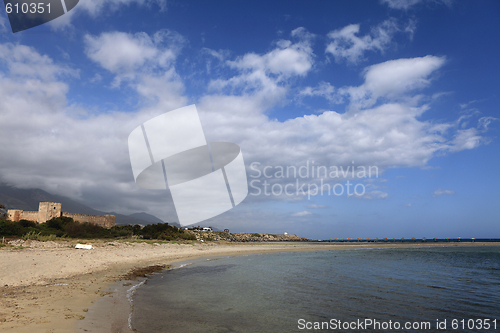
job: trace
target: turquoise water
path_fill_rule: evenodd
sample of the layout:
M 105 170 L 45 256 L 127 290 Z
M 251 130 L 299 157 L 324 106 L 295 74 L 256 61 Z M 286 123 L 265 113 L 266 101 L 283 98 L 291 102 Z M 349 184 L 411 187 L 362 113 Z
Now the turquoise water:
M 388 331 L 465 332 L 500 332 L 500 247 L 445 247 L 441 248 L 401 249 L 368 249 L 286 253 L 240 256 L 205 261 L 155 275 L 134 294 L 133 327 L 139 332 L 296 332 L 312 331 L 316 322 L 327 331 L 345 332 L 350 331 Z M 354 329 L 342 329 L 342 323 L 364 323 L 366 319 L 378 321 L 378 326 L 358 326 Z M 446 330 L 436 328 L 436 319 L 442 324 L 446 319 Z M 406 323 L 412 325 L 421 325 L 416 329 L 403 329 Z M 396 321 L 402 326 L 401 330 L 394 329 Z M 490 324 L 490 330 L 484 329 L 486 323 Z M 452 331 L 452 323 L 459 325 Z M 431 329 L 424 329 L 429 322 Z M 483 329 L 478 330 L 479 324 L 483 324 Z M 496 318 L 496 331 L 493 325 Z

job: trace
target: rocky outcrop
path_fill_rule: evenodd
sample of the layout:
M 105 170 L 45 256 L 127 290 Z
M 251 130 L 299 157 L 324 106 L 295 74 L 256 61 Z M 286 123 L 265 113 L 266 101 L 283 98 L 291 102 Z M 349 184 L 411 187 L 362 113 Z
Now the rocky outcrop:
M 242 242 L 265 242 L 288 241 L 309 241 L 309 239 L 295 235 L 283 234 L 269 234 L 247 233 L 233 233 L 225 232 L 203 231 L 197 231 L 189 230 L 185 232 L 195 235 L 196 239 L 200 241 L 219 241 Z

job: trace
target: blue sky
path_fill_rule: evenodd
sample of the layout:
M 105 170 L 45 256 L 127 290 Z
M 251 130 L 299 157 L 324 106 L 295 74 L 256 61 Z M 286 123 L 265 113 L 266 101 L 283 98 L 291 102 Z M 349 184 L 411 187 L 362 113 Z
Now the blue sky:
M 446 0 L 318 1 L 244 1 L 82 0 L 71 12 L 47 24 L 12 35 L 6 13 L 0 14 L 0 181 L 11 185 L 28 188 L 36 187 L 73 198 L 100 210 L 128 213 L 145 211 L 169 222 L 177 219 L 170 193 L 139 189 L 134 182 L 127 147 L 127 135 L 143 122 L 165 112 L 191 104 L 197 105 L 207 141 L 235 142 L 242 148 L 249 182 L 254 181 L 247 198 L 237 207 L 203 223 L 235 231 L 281 233 L 286 232 L 314 238 L 500 237 L 499 208 L 500 193 L 497 166 L 500 154 L 498 138 L 500 72 L 498 34 L 500 30 L 500 4 L 496 1 L 471 2 Z M 280 178 L 274 171 L 269 179 L 262 174 L 263 169 L 296 168 L 312 165 L 335 169 L 376 167 L 379 173 L 370 177 L 326 177 L 322 183 L 347 190 L 346 181 L 358 186 L 359 195 L 327 195 L 313 192 L 322 180 L 317 176 Z M 270 195 L 264 195 L 264 180 L 276 190 Z M 312 191 L 297 194 L 296 182 Z M 288 186 L 293 196 L 278 192 Z

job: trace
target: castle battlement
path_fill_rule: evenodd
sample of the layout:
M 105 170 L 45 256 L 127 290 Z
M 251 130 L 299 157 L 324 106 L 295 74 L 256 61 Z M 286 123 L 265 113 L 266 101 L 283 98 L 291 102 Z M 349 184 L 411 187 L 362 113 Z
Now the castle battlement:
M 105 216 L 95 215 L 81 214 L 62 212 L 61 207 L 61 203 L 47 202 L 39 202 L 39 211 L 27 211 L 12 209 L 8 210 L 7 215 L 7 219 L 13 221 L 28 220 L 40 223 L 44 223 L 52 218 L 64 216 L 69 217 L 78 222 L 82 223 L 86 222 L 108 228 L 115 226 L 115 215 L 103 215 Z

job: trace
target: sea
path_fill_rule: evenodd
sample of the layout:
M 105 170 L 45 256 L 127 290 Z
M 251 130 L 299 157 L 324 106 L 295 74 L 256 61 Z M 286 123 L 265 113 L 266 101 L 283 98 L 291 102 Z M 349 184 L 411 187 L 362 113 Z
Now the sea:
M 175 268 L 154 275 L 134 291 L 131 325 L 137 332 L 151 333 L 158 332 L 306 332 L 500 332 L 500 246 L 439 247 L 417 248 L 367 248 L 324 251 L 292 252 L 213 258 L 185 262 Z

